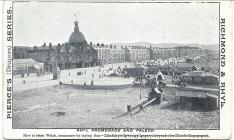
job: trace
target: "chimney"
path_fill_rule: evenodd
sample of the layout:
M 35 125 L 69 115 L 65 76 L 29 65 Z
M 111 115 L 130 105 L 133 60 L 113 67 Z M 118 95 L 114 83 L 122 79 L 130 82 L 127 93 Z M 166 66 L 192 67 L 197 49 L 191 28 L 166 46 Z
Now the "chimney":
M 49 48 L 52 49 L 52 43 L 49 43 Z

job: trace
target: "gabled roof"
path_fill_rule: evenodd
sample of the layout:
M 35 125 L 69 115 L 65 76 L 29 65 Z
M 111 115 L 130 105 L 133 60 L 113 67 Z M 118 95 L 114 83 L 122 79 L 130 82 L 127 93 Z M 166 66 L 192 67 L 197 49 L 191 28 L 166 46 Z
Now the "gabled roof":
M 215 77 L 219 77 L 211 73 L 203 71 L 192 71 L 181 75 L 182 76 L 187 76 L 200 77 L 208 77 L 212 76 Z
M 156 75 L 157 78 L 160 74 L 163 80 L 164 78 L 164 76 L 160 70 L 159 70 L 157 74 Z

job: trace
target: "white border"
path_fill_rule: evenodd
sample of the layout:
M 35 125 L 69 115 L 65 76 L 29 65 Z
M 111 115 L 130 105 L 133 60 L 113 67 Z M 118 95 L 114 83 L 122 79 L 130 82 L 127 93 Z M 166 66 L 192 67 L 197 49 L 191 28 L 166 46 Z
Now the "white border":
M 222 68 L 221 67 L 221 71 L 225 71 L 226 75 L 223 79 L 226 83 L 226 102 L 224 108 L 220 110 L 221 117 L 220 118 L 220 130 L 157 130 L 156 132 L 140 133 L 143 134 L 162 134 L 160 135 L 167 134 L 183 134 L 200 135 L 204 135 L 208 134 L 209 135 L 208 139 L 227 139 L 231 138 L 231 119 L 232 97 L 231 81 L 232 69 L 231 65 L 233 61 L 232 58 L 232 29 L 232 6 L 231 1 L 220 1 L 220 13 L 221 18 L 226 18 L 226 57 L 226 67 Z M 26 139 L 26 137 L 23 137 L 23 134 L 78 134 L 82 135 L 83 134 L 90 134 L 90 132 L 77 132 L 76 129 L 12 129 L 12 120 L 6 119 L 6 106 L 5 108 L 6 102 L 6 87 L 5 83 L 7 78 L 11 78 L 11 75 L 7 75 L 4 71 L 6 67 L 6 56 L 7 52 L 6 47 L 8 45 L 12 45 L 11 42 L 6 42 L 6 36 L 4 36 L 6 32 L 6 21 L 4 17 L 6 16 L 6 9 L 12 5 L 12 1 L 3 1 L 3 25 L 2 29 L 3 39 L 2 45 L 3 55 L 3 63 L 2 67 L 3 73 L 3 78 L 2 82 L 4 87 L 2 88 L 3 98 L 3 127 L 4 125 L 3 132 L 3 137 L 9 139 Z M 117 137 L 94 137 L 93 138 L 114 139 Z M 170 137 L 161 137 L 161 139 L 174 139 L 176 138 Z M 179 137 L 182 139 L 192 139 L 192 137 Z M 123 134 L 122 132 L 116 133 L 111 132 L 106 134 Z M 54 137 L 43 137 L 43 139 L 54 139 Z M 39 137 L 27 137 L 30 139 L 39 139 Z M 63 138 L 69 139 L 69 137 L 59 137 L 59 139 L 65 139 Z M 129 138 L 123 137 L 119 137 L 123 139 L 127 139 Z M 151 137 L 155 139 L 158 139 L 158 137 Z M 123 133 L 126 134 L 134 134 L 132 133 Z M 80 138 L 85 139 L 85 136 Z M 103 134 L 102 132 L 97 134 Z M 87 139 L 91 139 L 88 136 Z M 70 138 L 74 139 L 74 137 Z M 94 135 L 94 133 L 91 134 Z

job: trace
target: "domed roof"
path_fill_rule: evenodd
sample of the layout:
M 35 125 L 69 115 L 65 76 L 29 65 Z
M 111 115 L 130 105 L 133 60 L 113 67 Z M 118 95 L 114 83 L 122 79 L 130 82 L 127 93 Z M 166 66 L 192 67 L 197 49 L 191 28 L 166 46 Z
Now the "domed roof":
M 79 43 L 86 42 L 85 38 L 82 32 L 79 31 L 78 23 L 76 20 L 74 24 L 75 24 L 74 30 L 70 36 L 69 39 L 69 43 Z
M 75 31 L 70 35 L 69 39 L 69 43 L 78 43 L 85 42 L 86 41 L 84 36 L 83 33 L 82 33 L 79 31 Z

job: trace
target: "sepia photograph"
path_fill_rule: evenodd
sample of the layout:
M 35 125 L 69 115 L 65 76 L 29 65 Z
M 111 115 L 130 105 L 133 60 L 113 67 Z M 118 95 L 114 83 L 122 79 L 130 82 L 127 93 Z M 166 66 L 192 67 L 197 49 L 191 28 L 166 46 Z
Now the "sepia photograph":
M 13 2 L 13 58 L 12 73 L 13 77 L 12 96 L 12 129 L 55 129 L 59 128 L 66 129 L 89 128 L 148 128 L 158 130 L 220 130 L 220 54 L 219 49 L 220 29 L 220 3 L 190 2 L 167 2 L 163 3 L 151 2 L 92 2 L 88 3 L 82 2 Z

